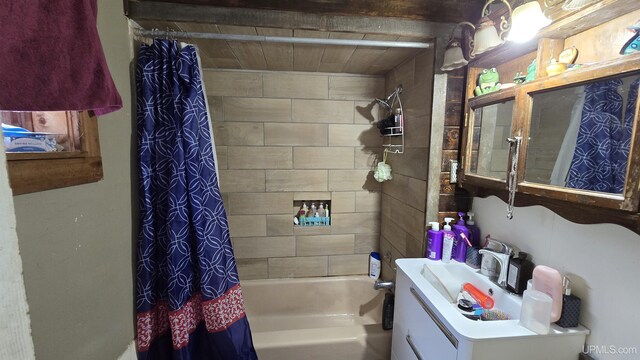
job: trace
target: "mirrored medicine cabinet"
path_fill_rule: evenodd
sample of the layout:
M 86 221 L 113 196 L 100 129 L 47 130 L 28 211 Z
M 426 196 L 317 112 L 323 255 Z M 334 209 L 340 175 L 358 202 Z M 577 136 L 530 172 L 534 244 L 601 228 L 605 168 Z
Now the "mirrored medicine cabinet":
M 554 76 L 544 76 L 532 81 L 480 96 L 468 95 L 461 161 L 460 185 L 477 194 L 500 196 L 509 205 L 506 212 L 510 215 L 513 205 L 545 205 L 569 220 L 583 223 L 616 222 L 640 233 L 640 131 L 637 126 L 639 119 L 640 54 L 634 54 L 589 65 Z M 517 197 L 525 200 L 518 204 Z

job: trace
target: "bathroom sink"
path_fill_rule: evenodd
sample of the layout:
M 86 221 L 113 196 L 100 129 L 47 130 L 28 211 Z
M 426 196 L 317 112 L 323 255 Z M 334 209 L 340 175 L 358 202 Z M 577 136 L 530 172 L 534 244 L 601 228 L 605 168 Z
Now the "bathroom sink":
M 522 300 L 520 296 L 508 292 L 493 282 L 486 276 L 465 264 L 454 261 L 445 263 L 424 258 L 417 259 L 399 259 L 395 261 L 399 269 L 411 280 L 414 291 L 426 300 L 426 305 L 432 309 L 448 328 L 452 328 L 454 335 L 473 341 L 506 338 L 540 336 L 519 324 L 520 311 Z M 457 308 L 457 296 L 463 285 L 468 282 L 494 299 L 494 304 L 493 310 L 499 310 L 508 315 L 509 320 L 485 321 L 474 321 L 464 316 Z M 565 329 L 552 323 L 550 333 L 544 336 L 583 334 L 588 334 L 588 329 L 581 327 Z
M 519 296 L 509 293 L 491 281 L 477 270 L 470 267 L 465 264 L 453 261 L 449 263 L 445 263 L 438 261 L 426 261 L 422 267 L 421 274 L 438 292 L 445 300 L 449 302 L 455 307 L 457 306 L 457 297 L 464 283 L 470 283 L 486 294 L 491 296 L 494 301 L 494 306 L 491 310 L 498 310 L 508 315 L 508 318 L 514 320 L 519 319 L 522 299 Z

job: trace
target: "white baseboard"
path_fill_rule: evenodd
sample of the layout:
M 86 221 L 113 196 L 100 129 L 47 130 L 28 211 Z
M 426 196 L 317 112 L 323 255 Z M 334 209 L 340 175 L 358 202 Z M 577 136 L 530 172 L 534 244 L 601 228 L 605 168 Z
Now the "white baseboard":
M 135 340 L 133 340 L 129 345 L 125 351 L 119 356 L 117 360 L 137 360 L 137 356 L 135 344 Z

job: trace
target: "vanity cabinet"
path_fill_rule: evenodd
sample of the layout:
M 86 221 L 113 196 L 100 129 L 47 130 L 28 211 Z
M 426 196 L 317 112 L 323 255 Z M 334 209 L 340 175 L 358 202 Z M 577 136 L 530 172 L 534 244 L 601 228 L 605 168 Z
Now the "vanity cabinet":
M 629 36 L 622 30 L 636 21 L 640 11 L 636 4 L 635 11 L 613 19 L 607 17 L 586 25 L 578 16 L 551 25 L 540 33 L 535 46 L 506 44 L 498 51 L 491 52 L 471 62 L 468 69 L 460 180 L 461 186 L 478 195 L 498 195 L 511 205 L 543 205 L 572 221 L 584 223 L 607 222 L 618 223 L 640 233 L 640 130 L 636 129 L 640 117 L 638 90 L 640 75 L 640 52 L 619 56 L 620 42 Z M 535 80 L 506 87 L 496 92 L 478 96 L 473 95 L 477 78 L 484 68 L 497 68 L 502 84 L 511 83 L 516 72 L 524 72 L 534 59 L 537 64 Z M 547 75 L 545 68 L 551 58 L 558 58 L 562 49 L 576 47 L 579 53 L 576 63 L 581 65 L 556 75 Z M 599 11 L 609 10 L 608 15 L 627 5 L 625 1 L 605 3 Z M 588 6 L 584 14 L 595 12 Z M 506 215 L 511 216 L 510 205 Z

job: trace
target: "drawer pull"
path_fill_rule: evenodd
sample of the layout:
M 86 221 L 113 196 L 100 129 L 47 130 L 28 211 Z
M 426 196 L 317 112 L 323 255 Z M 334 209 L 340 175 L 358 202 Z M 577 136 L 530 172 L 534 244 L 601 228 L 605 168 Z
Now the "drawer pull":
M 423 360 L 422 356 L 419 353 L 412 340 L 410 335 L 409 334 L 406 336 L 406 340 L 412 350 L 414 354 L 418 360 Z
M 429 316 L 434 322 L 440 330 L 456 349 L 458 348 L 458 341 L 455 337 L 445 326 L 442 322 L 436 315 L 432 309 L 424 302 L 415 289 L 411 286 L 410 290 L 414 297 Z

